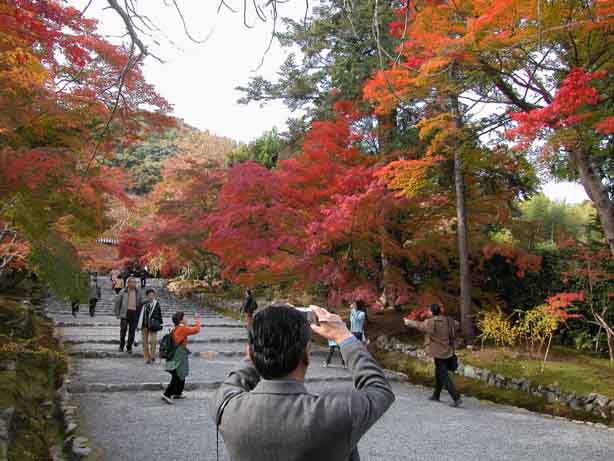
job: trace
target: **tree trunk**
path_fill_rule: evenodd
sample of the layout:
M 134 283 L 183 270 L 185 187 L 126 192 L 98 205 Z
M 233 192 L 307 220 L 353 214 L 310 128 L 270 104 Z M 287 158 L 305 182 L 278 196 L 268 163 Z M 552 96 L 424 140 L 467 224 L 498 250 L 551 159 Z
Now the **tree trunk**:
M 396 116 L 394 110 L 390 113 L 377 115 L 377 134 L 379 150 L 380 155 L 384 155 L 388 153 L 392 146 L 392 135 L 396 124 L 395 122 Z
M 607 187 L 603 183 L 601 176 L 591 164 L 588 154 L 579 149 L 570 153 L 570 156 L 576 165 L 579 174 L 580 180 L 587 194 L 592 201 L 598 213 L 605 237 L 611 253 L 614 257 L 614 204 L 609 196 Z
M 463 165 L 460 141 L 456 148 L 454 156 L 454 177 L 456 197 L 457 225 L 457 232 L 460 273 L 460 297 L 461 331 L 465 340 L 471 340 L 475 335 L 473 320 L 473 309 L 471 299 L 471 278 L 469 258 L 467 221 L 465 197 L 465 187 L 463 173 Z M 453 96 L 451 99 L 452 110 L 457 128 L 461 131 L 462 123 L 457 97 Z
M 461 322 L 461 329 L 463 337 L 467 340 L 473 338 L 474 334 L 472 306 L 471 299 L 471 278 L 469 260 L 467 229 L 467 222 L 464 191 L 464 181 L 462 169 L 462 159 L 460 151 L 458 149 L 454 156 L 454 169 L 456 196 L 457 220 L 457 233 L 459 254 L 460 274 L 460 300 Z

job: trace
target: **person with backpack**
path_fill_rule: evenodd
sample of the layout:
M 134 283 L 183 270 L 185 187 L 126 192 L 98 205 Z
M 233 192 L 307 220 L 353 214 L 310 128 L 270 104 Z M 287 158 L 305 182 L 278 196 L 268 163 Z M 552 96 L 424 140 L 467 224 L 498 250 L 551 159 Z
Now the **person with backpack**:
M 435 369 L 436 385 L 433 394 L 428 400 L 439 401 L 441 392 L 444 387 L 446 388 L 453 400 L 452 406 L 457 407 L 461 405 L 462 399 L 449 375 L 448 371 L 455 371 L 458 366 L 458 361 L 454 349 L 454 345 L 456 337 L 455 331 L 459 328 L 459 323 L 450 317 L 443 315 L 439 304 L 432 304 L 430 307 L 431 317 L 422 322 L 405 319 L 405 325 L 416 329 L 426 334 L 426 344 L 433 359 L 435 364 Z
M 195 324 L 192 326 L 188 326 L 185 321 L 185 315 L 183 311 L 178 311 L 173 315 L 172 320 L 175 327 L 170 334 L 170 338 L 172 341 L 172 351 L 167 350 L 167 338 L 163 338 L 164 347 L 161 343 L 161 352 L 166 358 L 164 369 L 171 374 L 171 381 L 162 396 L 162 400 L 169 404 L 174 404 L 173 399 L 181 399 L 185 398 L 183 391 L 186 378 L 189 373 L 189 353 L 187 346 L 189 336 L 198 334 L 201 329 L 201 319 L 198 313 L 195 314 Z
M 91 317 L 95 317 L 95 311 L 98 300 L 101 298 L 101 289 L 98 283 L 97 273 L 94 273 L 90 280 L 89 293 L 89 312 Z
M 155 362 L 156 349 L 157 343 L 157 332 L 163 329 L 163 318 L 160 304 L 156 296 L 156 291 L 150 288 L 145 291 L 147 299 L 141 308 L 137 325 L 137 329 L 142 331 L 142 341 L 144 358 L 147 365 Z

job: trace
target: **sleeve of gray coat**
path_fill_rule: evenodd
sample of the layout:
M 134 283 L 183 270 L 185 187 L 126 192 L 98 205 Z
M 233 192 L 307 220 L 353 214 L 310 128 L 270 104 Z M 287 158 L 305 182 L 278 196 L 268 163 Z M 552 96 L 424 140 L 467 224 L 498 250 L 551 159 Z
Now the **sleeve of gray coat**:
M 121 292 L 115 297 L 114 308 L 115 315 L 118 319 L 120 315 L 121 304 L 122 298 L 122 292 Z
M 352 374 L 355 390 L 350 393 L 349 414 L 352 422 L 351 445 L 355 446 L 360 439 L 381 416 L 385 413 L 395 400 L 395 396 L 383 371 L 362 343 L 354 338 L 350 338 L 341 344 L 341 352 Z
M 240 367 L 230 373 L 215 394 L 211 408 L 211 414 L 215 422 L 218 409 L 222 404 L 224 400 L 229 394 L 233 394 L 237 395 L 242 393 L 249 392 L 255 388 L 261 377 L 251 361 L 252 360 L 246 358 L 242 363 Z

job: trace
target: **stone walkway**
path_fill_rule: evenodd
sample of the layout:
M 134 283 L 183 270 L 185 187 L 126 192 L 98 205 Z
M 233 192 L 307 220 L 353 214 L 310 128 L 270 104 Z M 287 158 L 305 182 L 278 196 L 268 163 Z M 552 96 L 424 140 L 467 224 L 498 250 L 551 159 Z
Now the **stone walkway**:
M 170 316 L 178 309 L 184 310 L 190 319 L 197 310 L 203 316 L 203 330 L 191 342 L 191 373 L 187 381 L 188 399 L 169 406 L 160 400 L 162 388 L 170 380 L 159 364 L 145 365 L 139 344 L 132 356 L 118 352 L 119 322 L 113 315 L 111 283 L 105 277 L 102 281 L 103 300 L 98 305 L 96 317 L 90 318 L 85 305 L 75 320 L 70 314 L 70 306 L 51 297 L 46 304 L 47 313 L 54 320 L 72 359 L 68 388 L 76 404 L 80 424 L 78 435 L 89 437 L 92 451 L 87 458 L 106 461 L 199 460 L 216 460 L 215 429 L 209 415 L 209 396 L 244 354 L 247 334 L 240 323 L 175 297 L 162 288 L 160 280 L 150 280 L 150 285 L 158 288 L 165 322 L 170 322 Z M 468 397 L 462 410 L 428 401 L 429 389 L 393 382 L 398 401 L 361 441 L 359 446 L 363 460 L 608 460 L 614 459 L 614 431 L 549 418 L 512 408 L 487 404 Z M 325 349 L 316 347 L 308 377 L 308 387 L 316 391 L 331 387 L 352 386 L 347 370 L 340 367 L 322 368 Z M 227 459 L 220 443 L 221 459 Z

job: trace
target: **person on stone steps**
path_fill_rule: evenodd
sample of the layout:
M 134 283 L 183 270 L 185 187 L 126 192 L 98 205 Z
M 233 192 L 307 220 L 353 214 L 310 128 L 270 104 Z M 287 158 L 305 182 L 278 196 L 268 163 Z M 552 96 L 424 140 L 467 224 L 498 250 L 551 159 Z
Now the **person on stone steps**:
M 101 298 L 101 289 L 98 284 L 98 280 L 97 273 L 94 272 L 90 279 L 89 290 L 89 312 L 91 317 L 95 317 L 95 311 L 98 300 Z
M 322 366 L 325 367 L 325 368 L 329 366 L 332 359 L 334 355 L 335 351 L 339 351 L 339 355 L 341 359 L 342 365 L 344 367 L 346 367 L 346 364 L 342 354 L 339 346 L 334 340 L 330 339 L 328 341 L 329 349 L 329 351 L 326 359 Z
M 271 460 L 314 461 L 323 460 L 356 461 L 360 459 L 357 446 L 360 440 L 394 402 L 395 396 L 384 373 L 363 344 L 354 337 L 340 317 L 316 306 L 310 306 L 319 320 L 319 325 L 310 325 L 303 313 L 284 305 L 271 305 L 254 316 L 248 339 L 248 358 L 228 376 L 212 399 L 211 415 L 223 438 L 230 459 L 237 461 L 258 461 Z M 307 388 L 304 381 L 310 362 L 310 348 L 312 331 L 325 339 L 333 341 L 339 345 L 351 372 L 354 386 L 343 390 L 329 389 L 315 393 Z
M 179 311 L 173 315 L 172 320 L 175 327 L 171 334 L 176 348 L 171 358 L 165 361 L 164 369 L 171 374 L 171 381 L 162 396 L 162 400 L 169 404 L 173 404 L 173 399 L 181 399 L 185 398 L 183 391 L 186 378 L 189 373 L 189 353 L 187 346 L 189 336 L 198 334 L 201 329 L 201 319 L 198 313 L 195 314 L 195 324 L 189 327 L 184 320 L 185 316 L 184 312 Z
M 351 304 L 350 325 L 350 329 L 353 335 L 361 342 L 365 341 L 364 330 L 367 319 L 366 310 L 366 304 L 360 299 Z
M 246 297 L 240 310 L 240 313 L 245 315 L 246 327 L 249 328 L 251 324 L 254 312 L 258 309 L 258 305 L 256 300 L 252 293 L 251 289 L 247 289 L 245 293 Z
M 127 280 L 127 286 L 119 294 L 116 298 L 114 308 L 116 317 L 120 320 L 120 342 L 119 351 L 123 352 L 125 344 L 128 353 L 132 354 L 132 349 L 134 342 L 136 328 L 140 310 L 143 303 L 142 295 L 137 286 L 136 280 L 132 278 Z M 126 344 L 126 332 L 128 332 L 128 341 Z
M 157 339 L 157 332 L 163 329 L 163 320 L 161 308 L 154 289 L 150 288 L 146 290 L 146 299 L 140 311 L 139 318 L 137 324 L 137 329 L 141 331 L 142 335 L 142 341 L 144 358 L 146 364 L 155 363 Z
M 436 385 L 433 394 L 429 399 L 433 401 L 439 401 L 441 392 L 444 387 L 446 388 L 453 400 L 452 406 L 457 407 L 462 403 L 461 397 L 448 373 L 450 366 L 450 362 L 454 355 L 455 332 L 459 327 L 459 323 L 452 318 L 442 315 L 440 304 L 432 304 L 430 307 L 431 317 L 422 322 L 405 319 L 405 325 L 416 329 L 426 334 L 426 343 L 430 353 L 434 360 L 435 368 Z

